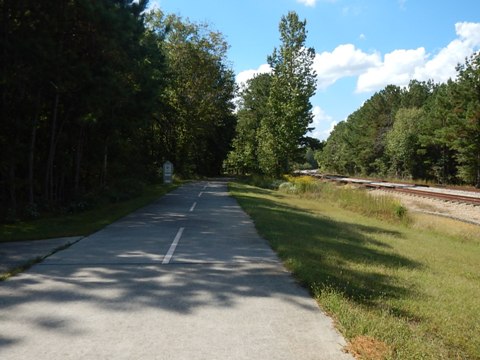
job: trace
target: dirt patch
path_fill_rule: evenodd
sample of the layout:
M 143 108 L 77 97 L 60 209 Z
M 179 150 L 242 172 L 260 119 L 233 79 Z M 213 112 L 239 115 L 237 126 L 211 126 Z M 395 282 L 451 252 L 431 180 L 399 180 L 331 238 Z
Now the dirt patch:
M 350 353 L 358 360 L 383 360 L 392 354 L 393 350 L 390 346 L 383 342 L 379 340 L 373 338 L 369 336 L 365 336 L 361 335 L 354 338 L 349 344 L 346 349 Z

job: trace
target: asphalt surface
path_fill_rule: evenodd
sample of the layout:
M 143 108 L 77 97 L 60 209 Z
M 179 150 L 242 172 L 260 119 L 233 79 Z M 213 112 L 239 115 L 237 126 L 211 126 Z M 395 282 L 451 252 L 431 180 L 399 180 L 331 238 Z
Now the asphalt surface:
M 0 359 L 342 359 L 353 359 L 342 351 L 345 341 L 335 330 L 331 320 L 323 314 L 305 289 L 301 288 L 284 268 L 266 242 L 259 237 L 251 220 L 227 193 L 226 183 L 219 181 L 191 183 L 168 194 L 153 204 L 144 208 L 50 256 L 24 273 L 0 283 Z

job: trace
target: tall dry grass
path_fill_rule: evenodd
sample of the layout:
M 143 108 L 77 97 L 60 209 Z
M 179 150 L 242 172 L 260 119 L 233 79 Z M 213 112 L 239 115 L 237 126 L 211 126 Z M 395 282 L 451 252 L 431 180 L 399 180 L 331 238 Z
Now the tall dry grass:
M 367 190 L 355 188 L 347 185 L 339 185 L 327 182 L 324 182 L 308 176 L 295 177 L 287 176 L 287 181 L 279 185 L 279 191 L 292 194 L 297 194 L 301 196 L 320 200 L 330 202 L 344 209 L 350 210 L 370 217 L 374 217 L 390 221 L 407 223 L 411 220 L 405 207 L 397 200 L 392 197 L 386 196 L 375 196 L 370 194 Z

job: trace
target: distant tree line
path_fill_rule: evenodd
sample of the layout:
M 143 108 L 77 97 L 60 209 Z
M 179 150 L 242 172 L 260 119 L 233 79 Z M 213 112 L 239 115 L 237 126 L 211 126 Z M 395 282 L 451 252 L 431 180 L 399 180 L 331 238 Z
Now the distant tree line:
M 322 151 L 316 152 L 315 157 L 323 171 L 344 174 L 431 180 L 442 184 L 469 184 L 480 188 L 480 53 L 476 53 L 457 67 L 457 78 L 441 84 L 436 84 L 431 81 L 426 82 L 412 81 L 406 88 L 390 85 L 376 93 L 344 121 L 338 124 L 330 135 Z
M 1 27 L 0 42 L 1 55 L 0 74 L 1 111 L 0 132 L 0 219 L 11 219 L 45 210 L 67 209 L 84 203 L 85 198 L 114 191 L 128 191 L 142 183 L 157 180 L 163 162 L 168 159 L 173 162 L 176 172 L 185 176 L 218 174 L 229 148 L 236 121 L 233 102 L 235 87 L 234 75 L 226 60 L 227 45 L 221 33 L 173 15 L 165 15 L 159 10 L 146 13 L 147 0 L 68 0 L 34 1 L 0 0 Z
M 314 48 L 306 48 L 306 21 L 300 21 L 296 12 L 291 12 L 281 18 L 279 27 L 281 43 L 280 49 L 274 49 L 272 55 L 268 57 L 268 63 L 272 69 L 271 73 L 261 74 L 248 81 L 240 93 L 237 116 L 238 120 L 231 151 L 225 163 L 225 167 L 228 171 L 243 174 L 259 174 L 271 176 L 278 176 L 293 169 L 296 164 L 305 154 L 304 148 L 309 141 L 315 141 L 305 136 L 313 119 L 310 97 L 315 93 L 316 81 L 316 74 L 312 69 L 312 65 L 315 54 Z

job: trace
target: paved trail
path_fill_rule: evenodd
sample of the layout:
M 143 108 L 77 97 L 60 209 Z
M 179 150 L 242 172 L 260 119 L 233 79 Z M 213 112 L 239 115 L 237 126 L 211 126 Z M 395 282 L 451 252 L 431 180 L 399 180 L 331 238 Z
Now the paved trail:
M 306 291 L 298 286 L 266 243 L 257 234 L 251 220 L 227 193 L 226 184 L 220 181 L 190 183 L 168 194 L 155 203 L 136 212 L 48 258 L 25 273 L 0 283 L 0 359 L 297 359 L 352 359 L 340 350 L 345 342 L 333 329 L 331 320 L 322 313 Z

